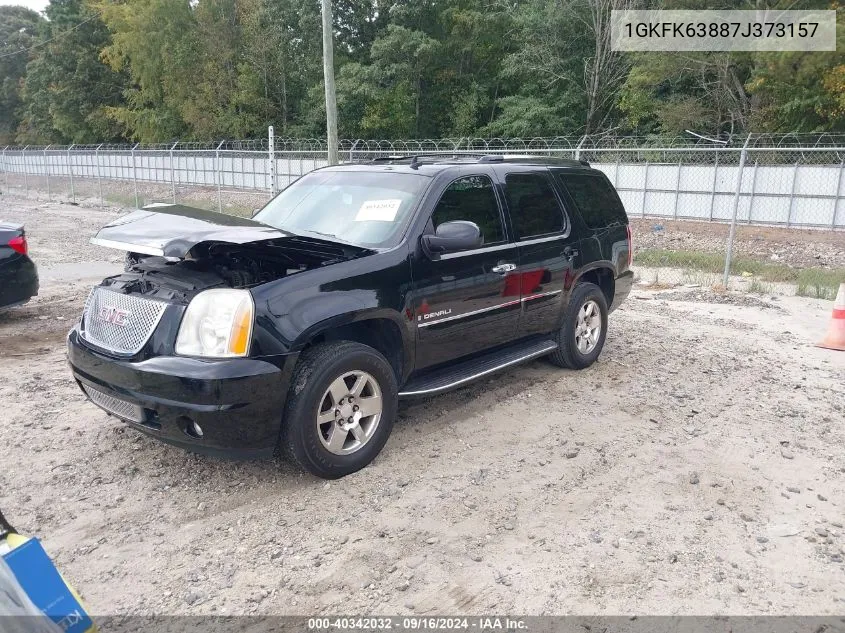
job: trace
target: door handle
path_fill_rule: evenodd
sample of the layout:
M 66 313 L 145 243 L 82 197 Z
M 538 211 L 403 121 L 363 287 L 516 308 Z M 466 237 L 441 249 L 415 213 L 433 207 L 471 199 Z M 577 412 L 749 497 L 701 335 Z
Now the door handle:
M 512 263 L 501 263 L 491 269 L 493 273 L 498 273 L 500 274 L 512 271 L 516 269 L 516 265 Z
M 563 255 L 570 261 L 571 261 L 578 256 L 579 252 L 577 249 L 568 246 L 563 249 Z

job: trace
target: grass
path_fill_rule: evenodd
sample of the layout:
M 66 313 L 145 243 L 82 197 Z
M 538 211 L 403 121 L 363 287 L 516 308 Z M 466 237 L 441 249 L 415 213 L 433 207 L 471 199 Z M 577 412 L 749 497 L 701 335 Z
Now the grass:
M 770 295 L 773 291 L 773 287 L 769 284 L 764 282 L 755 276 L 751 281 L 746 290 L 749 293 L 761 295 Z
M 749 272 L 753 277 L 749 291 L 764 294 L 772 290 L 762 282 L 789 283 L 797 284 L 797 295 L 828 299 L 834 299 L 840 283 L 845 282 L 845 269 L 795 268 L 784 264 L 739 257 L 732 259 L 730 273 L 736 275 Z M 666 267 L 683 269 L 685 278 L 698 280 L 707 278 L 702 273 L 718 274 L 724 271 L 724 254 L 698 251 L 680 251 L 657 249 L 645 249 L 636 253 L 634 260 L 636 264 L 648 267 Z
M 835 299 L 840 283 L 845 282 L 845 270 L 841 269 L 836 270 L 816 269 L 801 269 L 797 281 L 797 294 L 800 296 L 807 296 L 825 299 Z

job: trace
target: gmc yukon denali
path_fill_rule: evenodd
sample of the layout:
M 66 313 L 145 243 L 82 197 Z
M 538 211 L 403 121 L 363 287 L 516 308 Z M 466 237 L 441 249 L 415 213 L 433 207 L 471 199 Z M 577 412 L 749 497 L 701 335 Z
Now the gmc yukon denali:
M 81 319 L 68 336 L 69 361 L 75 379 L 92 402 L 141 432 L 192 451 L 244 457 L 282 453 L 302 468 L 323 478 L 337 478 L 363 468 L 379 454 L 390 436 L 400 398 L 432 396 L 513 365 L 543 356 L 561 368 L 588 368 L 600 354 L 607 334 L 608 316 L 627 296 L 632 285 L 631 234 L 623 205 L 607 177 L 584 162 L 543 158 L 464 155 L 397 157 L 318 169 L 294 182 L 249 219 L 174 205 L 154 205 L 128 214 L 101 229 L 91 241 L 129 252 L 127 271 L 105 280 L 90 293 Z

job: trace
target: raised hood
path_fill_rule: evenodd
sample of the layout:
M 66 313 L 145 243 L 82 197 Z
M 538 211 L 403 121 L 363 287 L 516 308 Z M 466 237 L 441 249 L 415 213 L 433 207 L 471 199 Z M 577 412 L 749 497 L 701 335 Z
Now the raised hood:
M 154 204 L 130 213 L 104 226 L 91 240 L 92 244 L 143 254 L 179 258 L 184 258 L 193 247 L 204 242 L 243 244 L 296 236 L 253 220 L 179 205 Z

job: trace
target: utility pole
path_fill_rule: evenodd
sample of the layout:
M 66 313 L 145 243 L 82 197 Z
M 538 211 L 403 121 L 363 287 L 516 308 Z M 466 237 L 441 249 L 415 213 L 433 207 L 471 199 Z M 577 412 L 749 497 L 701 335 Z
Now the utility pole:
M 337 115 L 333 58 L 333 26 L 331 4 L 331 0 L 321 0 L 322 12 L 323 58 L 327 126 L 328 164 L 333 165 L 338 163 Z

